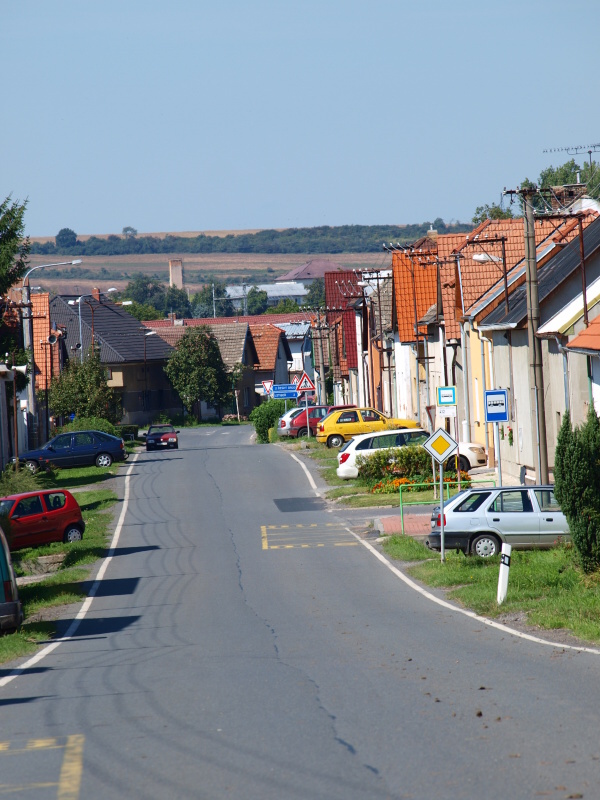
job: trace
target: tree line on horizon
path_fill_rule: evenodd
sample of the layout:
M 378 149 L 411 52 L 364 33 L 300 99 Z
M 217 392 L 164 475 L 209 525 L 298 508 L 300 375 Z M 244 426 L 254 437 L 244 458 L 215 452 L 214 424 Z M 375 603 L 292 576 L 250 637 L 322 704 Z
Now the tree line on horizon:
M 103 238 L 92 236 L 85 241 L 78 240 L 76 232 L 69 228 L 62 228 L 55 238 L 55 242 L 31 243 L 31 255 L 118 256 L 136 254 L 203 253 L 256 253 L 277 254 L 304 253 L 309 254 L 364 253 L 381 251 L 384 242 L 408 244 L 425 235 L 432 225 L 439 233 L 456 233 L 470 231 L 471 225 L 456 222 L 447 224 L 440 217 L 431 222 L 407 225 L 352 225 L 286 229 L 282 231 L 266 230 L 251 234 L 229 235 L 223 237 L 201 234 L 195 237 L 180 237 L 171 235 L 161 238 L 150 236 L 138 236 L 129 225 L 121 236 L 113 235 Z

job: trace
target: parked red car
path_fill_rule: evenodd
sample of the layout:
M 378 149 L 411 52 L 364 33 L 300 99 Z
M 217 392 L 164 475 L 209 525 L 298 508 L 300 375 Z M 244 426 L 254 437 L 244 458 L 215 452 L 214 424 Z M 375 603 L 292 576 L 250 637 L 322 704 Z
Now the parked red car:
M 308 410 L 308 414 L 311 436 L 316 436 L 317 428 L 319 422 L 332 411 L 341 410 L 347 408 L 354 408 L 354 405 L 333 405 L 329 406 L 321 405 L 309 406 Z M 306 408 L 291 419 L 288 425 L 288 430 L 287 435 L 293 438 L 307 435 L 307 423 Z
M 62 489 L 16 494 L 0 499 L 0 517 L 11 551 L 27 547 L 38 546 L 58 541 L 71 542 L 82 540 L 85 525 L 79 505 L 71 493 Z

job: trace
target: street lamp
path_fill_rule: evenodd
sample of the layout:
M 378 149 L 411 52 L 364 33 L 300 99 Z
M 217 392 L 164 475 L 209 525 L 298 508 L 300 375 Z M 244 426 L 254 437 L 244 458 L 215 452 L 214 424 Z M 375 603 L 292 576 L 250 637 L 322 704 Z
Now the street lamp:
M 70 305 L 78 304 L 79 328 L 79 342 L 81 346 L 80 349 L 80 362 L 83 363 L 83 352 L 82 329 L 81 306 L 81 301 L 86 297 L 95 297 L 94 294 L 89 293 L 79 296 L 77 300 L 68 301 Z M 94 310 L 91 304 L 87 301 L 84 301 L 89 305 L 92 312 L 92 346 L 93 348 L 94 332 L 94 319 L 93 314 Z M 117 291 L 117 289 L 111 286 L 105 293 L 111 293 Z
M 152 330 L 145 333 L 144 336 L 144 400 L 143 407 L 146 412 L 148 403 L 147 400 L 147 362 L 146 341 L 146 337 L 150 336 L 157 335 L 156 331 Z M 140 329 L 144 331 L 144 328 Z
M 24 275 L 22 284 L 23 324 L 23 335 L 24 347 L 26 351 L 31 350 L 32 360 L 34 367 L 33 346 L 33 319 L 31 306 L 29 276 L 33 271 L 44 268 L 64 266 L 74 266 L 82 263 L 82 259 L 75 259 L 77 260 L 38 265 L 31 268 Z M 37 420 L 36 398 L 35 391 L 35 368 L 33 367 L 31 377 L 27 389 L 28 412 L 33 420 Z

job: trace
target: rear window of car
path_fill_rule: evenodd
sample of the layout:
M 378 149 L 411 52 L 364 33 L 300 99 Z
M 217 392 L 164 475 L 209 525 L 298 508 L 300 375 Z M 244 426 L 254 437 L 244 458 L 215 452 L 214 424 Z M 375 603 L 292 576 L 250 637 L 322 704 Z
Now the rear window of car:
M 93 435 L 101 441 L 110 442 L 114 442 L 116 437 L 113 436 L 109 434 L 102 432 L 95 431 Z
M 479 509 L 482 504 L 491 496 L 491 492 L 481 492 L 483 493 L 470 494 L 453 510 L 457 512 L 473 512 Z
M 370 449 L 373 441 L 372 436 L 361 441 L 356 445 L 355 450 L 359 451 L 366 450 Z M 350 444 L 352 440 L 349 441 L 345 447 Z
M 514 490 L 500 493 L 495 499 L 490 508 L 493 512 L 513 513 L 532 512 L 533 508 L 532 503 L 527 490 Z
M 358 422 L 358 414 L 355 410 L 341 413 L 337 420 L 337 424 L 350 423 L 354 423 Z
M 56 510 L 63 508 L 66 502 L 66 497 L 64 493 L 60 492 L 52 492 L 54 493 L 43 494 L 44 501 L 46 506 L 49 511 Z
M 561 510 L 559 505 L 552 490 L 535 490 L 535 495 L 538 502 L 539 506 L 542 511 L 559 511 Z

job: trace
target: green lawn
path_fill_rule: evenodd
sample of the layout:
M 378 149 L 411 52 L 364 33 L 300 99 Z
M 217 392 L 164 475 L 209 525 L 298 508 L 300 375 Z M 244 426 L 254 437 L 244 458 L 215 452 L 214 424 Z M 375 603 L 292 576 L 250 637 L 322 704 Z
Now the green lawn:
M 410 575 L 429 586 L 448 589 L 448 598 L 487 617 L 495 618 L 517 612 L 525 612 L 529 624 L 546 630 L 565 629 L 580 639 L 600 644 L 600 575 L 586 575 L 577 567 L 572 546 L 564 545 L 548 550 L 516 551 L 512 552 L 507 598 L 500 607 L 496 602 L 500 557 L 482 559 L 448 550 L 445 563 L 441 562 L 439 553 L 434 553 L 409 536 L 390 536 L 383 545 L 385 552 L 393 559 L 415 563 L 404 568 Z

